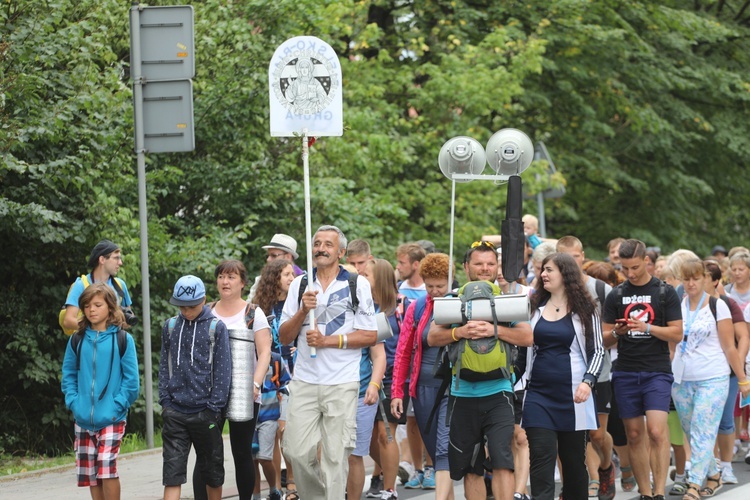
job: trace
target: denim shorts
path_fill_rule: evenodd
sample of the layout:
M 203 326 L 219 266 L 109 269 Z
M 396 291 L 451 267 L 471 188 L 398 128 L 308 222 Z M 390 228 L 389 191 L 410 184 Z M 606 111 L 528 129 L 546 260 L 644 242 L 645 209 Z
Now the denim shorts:
M 612 374 L 612 382 L 620 416 L 623 419 L 633 418 L 645 415 L 646 411 L 656 410 L 668 413 L 670 404 L 672 384 L 674 379 L 672 373 L 656 372 L 627 372 L 617 371 Z

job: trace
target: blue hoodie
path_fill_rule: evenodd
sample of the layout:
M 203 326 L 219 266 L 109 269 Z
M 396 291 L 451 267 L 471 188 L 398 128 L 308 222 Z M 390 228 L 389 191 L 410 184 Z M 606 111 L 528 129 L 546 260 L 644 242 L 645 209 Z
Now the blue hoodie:
M 77 424 L 86 430 L 97 431 L 109 425 L 126 420 L 128 409 L 138 397 L 140 384 L 137 358 L 135 344 L 131 334 L 127 335 L 127 347 L 121 358 L 117 341 L 118 327 L 110 325 L 105 331 L 97 331 L 87 327 L 80 345 L 80 369 L 76 370 L 77 356 L 69 340 L 65 353 L 62 370 L 62 390 L 65 396 L 66 407 L 71 410 Z M 106 385 L 107 391 L 99 398 Z
M 182 413 L 197 413 L 207 408 L 215 412 L 221 411 L 227 403 L 231 378 L 231 358 L 227 328 L 223 322 L 217 320 L 213 358 L 213 389 L 211 389 L 211 367 L 209 363 L 210 347 L 210 338 L 209 333 L 211 320 L 215 319 L 209 307 L 205 305 L 200 314 L 194 321 L 190 321 L 180 314 L 177 318 L 171 337 L 169 333 L 169 319 L 164 325 L 162 332 L 162 342 L 159 372 L 159 403 L 164 408 L 170 407 Z M 172 374 L 170 378 L 168 359 L 170 355 L 172 360 Z

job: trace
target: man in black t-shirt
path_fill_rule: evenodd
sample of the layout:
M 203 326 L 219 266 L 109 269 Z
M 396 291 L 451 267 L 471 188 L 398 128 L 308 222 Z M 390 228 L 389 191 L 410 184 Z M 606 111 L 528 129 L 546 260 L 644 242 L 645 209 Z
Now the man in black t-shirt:
M 603 315 L 604 348 L 618 344 L 618 357 L 612 371 L 612 381 L 617 402 L 627 434 L 631 462 L 642 500 L 663 500 L 669 461 L 669 435 L 667 423 L 671 390 L 673 380 L 668 342 L 679 342 L 682 338 L 682 322 L 680 301 L 674 289 L 648 273 L 645 243 L 630 238 L 621 243 L 619 251 L 623 273 L 627 276 L 627 280 L 606 297 Z M 650 455 L 645 441 L 646 431 L 650 442 Z M 654 483 L 652 490 L 649 475 L 649 462 Z

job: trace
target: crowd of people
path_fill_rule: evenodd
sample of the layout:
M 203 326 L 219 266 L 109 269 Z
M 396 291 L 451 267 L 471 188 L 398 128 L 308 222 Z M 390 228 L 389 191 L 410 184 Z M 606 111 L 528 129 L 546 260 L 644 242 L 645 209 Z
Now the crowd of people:
M 297 240 L 277 233 L 265 247 L 268 261 L 252 285 L 242 261 L 222 260 L 215 269 L 217 300 L 208 303 L 203 279 L 189 274 L 176 281 L 170 301 L 180 312 L 163 322 L 158 386 L 162 417 L 164 499 L 179 499 L 192 446 L 197 456 L 192 482 L 195 498 L 220 499 L 224 482 L 222 431 L 227 421 L 240 499 L 261 499 L 260 468 L 269 485 L 268 499 L 277 500 L 365 498 L 398 499 L 398 488 L 432 490 L 438 500 L 454 499 L 454 481 L 462 481 L 467 499 L 555 499 L 557 481 L 562 481 L 561 499 L 614 499 L 618 475 L 623 491 L 637 490 L 642 500 L 662 500 L 669 494 L 692 500 L 714 495 L 724 484 L 737 482 L 731 462 L 748 435 L 747 410 L 739 401 L 749 396 L 750 249 L 716 247 L 705 259 L 684 248 L 666 255 L 636 239 L 614 238 L 604 261 L 587 260 L 581 240 L 572 235 L 553 240 L 539 237 L 533 216 L 525 216 L 524 271 L 515 279 L 502 275 L 500 241 L 487 235 L 467 247 L 461 261 L 467 285 L 457 283 L 454 263 L 428 240 L 401 244 L 393 255 L 373 256 L 369 243 L 359 238 L 350 242 L 337 226 L 321 225 L 312 237 L 313 268 L 311 277 L 296 265 Z M 60 325 L 73 332 L 65 354 L 62 382 L 66 405 L 74 414 L 78 485 L 89 487 L 94 499 L 120 498 L 116 461 L 129 407 L 138 396 L 138 362 L 122 309 L 132 304 L 123 280 L 115 277 L 122 262 L 119 246 L 105 239 L 93 249 L 89 262 L 92 272 L 79 278 L 70 290 Z M 529 302 L 530 318 L 499 322 L 492 297 L 508 294 Z M 477 294 L 487 288 L 493 317 L 472 316 L 468 289 Z M 447 322 L 436 320 L 450 295 L 461 298 L 461 318 Z M 372 477 L 366 478 L 364 459 L 368 455 L 376 463 Z

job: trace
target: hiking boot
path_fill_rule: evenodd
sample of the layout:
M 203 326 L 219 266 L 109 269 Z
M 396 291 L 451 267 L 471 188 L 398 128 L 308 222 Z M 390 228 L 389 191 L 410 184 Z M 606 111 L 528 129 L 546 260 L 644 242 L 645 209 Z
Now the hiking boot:
M 599 500 L 612 500 L 615 496 L 616 492 L 614 466 L 611 464 L 607 470 L 599 468 L 599 482 L 600 480 L 598 495 Z
M 423 471 L 417 470 L 412 477 L 404 486 L 408 489 L 422 489 L 422 483 L 424 475 Z
M 435 477 L 434 476 L 435 472 L 434 467 L 425 467 L 424 472 L 424 476 L 422 482 L 422 489 L 436 489 Z
M 366 494 L 366 498 L 377 498 L 377 499 L 381 498 L 381 490 L 383 486 L 383 480 L 382 475 L 378 476 L 372 476 L 371 481 L 370 487 Z
M 379 498 L 382 500 L 396 500 L 398 497 L 397 492 L 392 489 L 387 489 L 389 490 L 382 490 Z
M 402 485 L 404 485 L 408 482 L 415 470 L 412 464 L 406 461 L 399 462 L 398 474 L 398 478 L 400 479 Z

